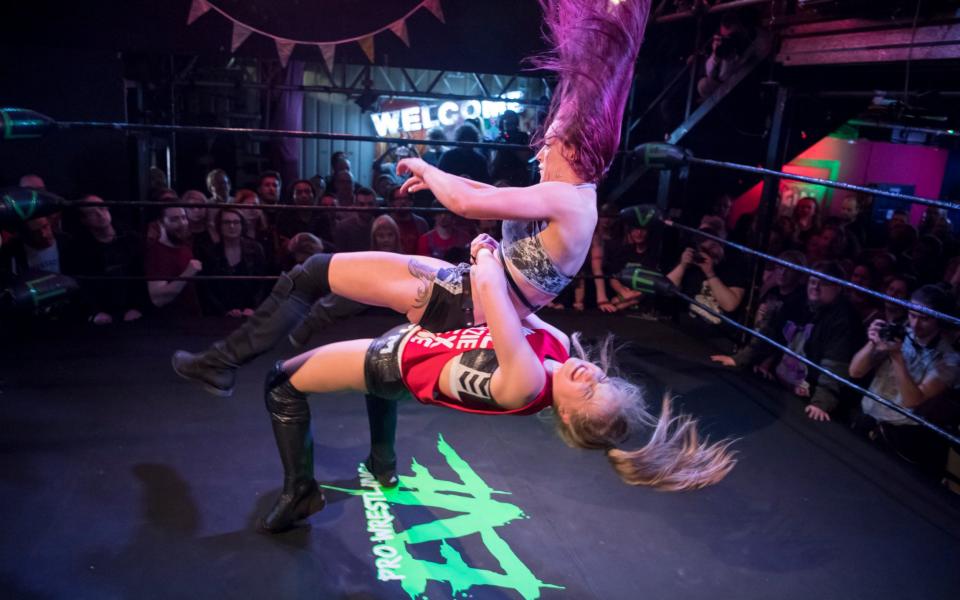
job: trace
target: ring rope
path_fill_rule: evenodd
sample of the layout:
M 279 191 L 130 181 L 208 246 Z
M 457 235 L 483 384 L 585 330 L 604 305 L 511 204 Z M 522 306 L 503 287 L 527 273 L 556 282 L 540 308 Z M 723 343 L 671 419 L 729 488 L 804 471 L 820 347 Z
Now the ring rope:
M 54 126 L 63 129 L 103 129 L 124 131 L 173 132 L 239 135 L 259 135 L 267 137 L 279 137 L 330 140 L 346 142 L 380 142 L 404 145 L 453 146 L 473 148 L 484 148 L 529 151 L 530 147 L 526 145 L 489 142 L 470 142 L 450 140 L 438 140 L 403 138 L 293 130 L 203 126 L 159 124 L 142 124 L 122 122 L 74 121 L 53 121 Z

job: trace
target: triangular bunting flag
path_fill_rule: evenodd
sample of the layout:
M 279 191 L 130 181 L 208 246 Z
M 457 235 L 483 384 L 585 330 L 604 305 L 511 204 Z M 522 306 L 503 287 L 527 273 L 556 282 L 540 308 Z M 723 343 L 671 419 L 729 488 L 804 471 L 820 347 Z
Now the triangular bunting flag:
M 374 39 L 372 35 L 367 37 L 359 40 L 358 43 L 366 55 L 369 61 L 372 63 L 374 62 Z
M 275 41 L 279 58 L 282 66 L 286 67 L 290 57 L 296 44 L 292 41 L 280 38 L 276 38 Z
M 334 59 L 336 44 L 320 44 L 319 47 L 328 70 L 328 72 L 332 77 L 334 65 Z
M 235 52 L 239 46 L 243 44 L 243 43 L 252 32 L 252 30 L 237 22 L 233 22 L 233 26 L 231 44 L 231 52 Z
M 191 6 L 187 21 L 187 24 L 190 25 L 197 19 L 211 9 L 211 7 L 206 0 L 192 0 Z
M 389 29 L 401 39 L 404 44 L 408 47 L 410 46 L 409 38 L 406 24 L 404 19 L 401 19 L 390 25 Z
M 440 0 L 425 0 L 424 7 L 428 9 L 437 19 L 443 23 L 445 23 L 444 15 L 442 9 L 441 5 Z

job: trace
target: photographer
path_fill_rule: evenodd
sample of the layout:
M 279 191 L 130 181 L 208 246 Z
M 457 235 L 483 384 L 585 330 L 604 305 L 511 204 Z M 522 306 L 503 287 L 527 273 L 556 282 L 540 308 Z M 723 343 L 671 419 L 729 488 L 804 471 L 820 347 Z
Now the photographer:
M 679 263 L 667 276 L 670 281 L 688 295 L 695 298 L 699 302 L 721 313 L 732 314 L 738 309 L 744 296 L 745 290 L 749 284 L 749 270 L 739 256 L 728 251 L 719 242 L 698 236 L 698 240 L 691 240 L 697 245 L 686 248 L 683 252 Z M 722 220 L 716 217 L 708 216 L 703 218 L 699 230 L 726 239 L 726 234 Z M 721 319 L 692 304 L 689 308 L 690 315 L 702 323 L 718 326 L 722 323 Z
M 906 409 L 916 410 L 956 389 L 960 380 L 960 357 L 954 352 L 944 336 L 944 326 L 936 318 L 909 311 L 907 327 L 877 319 L 869 326 L 867 343 L 852 359 L 849 371 L 852 377 L 859 378 L 875 372 L 869 390 Z M 907 459 L 935 469 L 942 468 L 946 450 L 941 440 L 909 418 L 865 396 L 860 403 L 864 414 L 858 425 L 874 440 L 881 439 Z M 949 312 L 954 308 L 948 293 L 936 285 L 925 285 L 911 295 L 912 302 L 940 312 Z
M 530 177 L 529 160 L 533 154 L 528 150 L 496 150 L 490 167 L 491 181 L 506 180 L 513 186 L 523 187 L 530 184 Z M 531 137 L 520 129 L 520 117 L 515 111 L 507 110 L 501 117 L 498 125 L 500 132 L 495 141 L 500 143 L 528 145 Z
M 733 74 L 740 65 L 750 42 L 746 29 L 735 13 L 729 12 L 724 15 L 717 33 L 712 38 L 710 52 L 705 65 L 705 75 L 698 81 L 697 88 L 700 99 L 704 100 L 709 96 L 726 80 Z

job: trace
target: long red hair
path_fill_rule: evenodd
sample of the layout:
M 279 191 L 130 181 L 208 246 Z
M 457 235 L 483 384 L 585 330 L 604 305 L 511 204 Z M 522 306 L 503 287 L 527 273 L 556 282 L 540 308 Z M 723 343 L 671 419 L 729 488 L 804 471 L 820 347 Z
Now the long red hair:
M 559 78 L 544 127 L 533 140 L 536 145 L 543 143 L 545 132 L 553 122 L 559 118 L 559 126 L 552 135 L 573 148 L 576 154 L 573 163 L 574 170 L 584 181 L 598 182 L 606 172 L 616 152 L 620 137 L 624 109 L 633 77 L 635 63 L 650 9 L 650 0 L 539 0 L 544 12 L 544 36 L 551 49 L 543 54 L 532 57 L 529 61 L 534 67 L 555 72 Z

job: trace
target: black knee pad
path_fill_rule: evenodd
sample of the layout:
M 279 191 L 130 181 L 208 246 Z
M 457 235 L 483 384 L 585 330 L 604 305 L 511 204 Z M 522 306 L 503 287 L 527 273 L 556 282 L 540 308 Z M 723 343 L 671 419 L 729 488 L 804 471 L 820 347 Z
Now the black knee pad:
M 291 295 L 310 305 L 314 303 L 326 294 L 330 293 L 329 276 L 329 267 L 333 255 L 325 253 L 318 253 L 307 259 L 303 264 L 296 267 L 289 272 L 289 276 L 293 283 L 293 288 Z
M 283 361 L 278 361 L 267 375 L 264 388 L 265 405 L 273 420 L 286 424 L 310 422 L 310 412 L 306 394 L 296 389 L 289 381 L 289 375 L 282 370 Z

